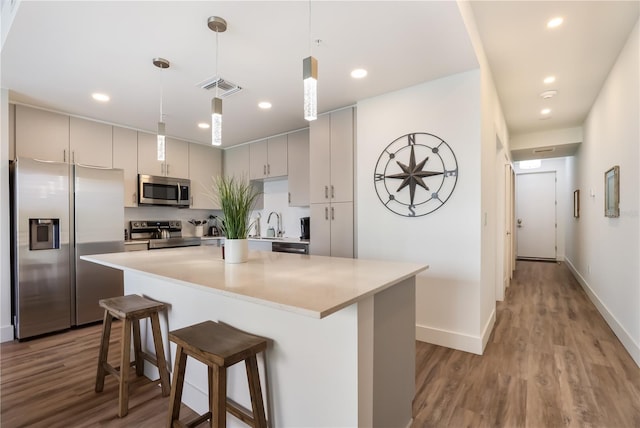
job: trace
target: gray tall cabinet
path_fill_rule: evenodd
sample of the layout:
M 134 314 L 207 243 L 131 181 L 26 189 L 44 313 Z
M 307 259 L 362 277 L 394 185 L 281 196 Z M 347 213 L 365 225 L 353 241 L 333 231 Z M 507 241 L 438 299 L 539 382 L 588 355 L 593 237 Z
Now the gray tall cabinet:
M 341 257 L 354 257 L 354 251 L 354 149 L 355 115 L 354 108 L 347 108 L 320 116 L 310 124 L 310 172 L 311 254 Z

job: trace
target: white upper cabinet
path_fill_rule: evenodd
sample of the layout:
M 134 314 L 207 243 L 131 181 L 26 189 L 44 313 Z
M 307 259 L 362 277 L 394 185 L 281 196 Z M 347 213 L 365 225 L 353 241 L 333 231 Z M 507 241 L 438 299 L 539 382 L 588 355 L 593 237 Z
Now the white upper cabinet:
M 329 202 L 329 185 L 331 181 L 330 168 L 331 157 L 330 152 L 330 114 L 320 116 L 314 121 L 310 123 L 310 159 L 314 159 L 309 168 L 310 174 L 310 203 L 320 203 Z
M 224 150 L 223 159 L 223 172 L 226 177 L 232 177 L 248 179 L 250 177 L 249 170 L 250 166 L 249 157 L 249 145 L 242 145 L 240 146 L 234 147 Z
M 138 174 L 166 176 L 178 178 L 188 178 L 189 174 L 189 143 L 171 138 L 166 138 L 165 143 L 165 161 L 157 161 L 157 136 L 153 134 L 138 132 Z
M 192 143 L 189 148 L 189 159 L 192 201 L 191 208 L 198 209 L 221 209 L 214 195 L 213 180 L 222 174 L 222 157 L 220 149 Z
M 102 123 L 74 117 L 70 117 L 70 134 L 69 143 L 72 163 L 88 166 L 107 168 L 112 168 L 112 153 L 113 149 L 112 140 L 112 126 Z
M 69 162 L 69 116 L 59 114 L 20 105 L 16 105 L 15 117 L 16 123 L 15 127 L 16 157 L 23 157 L 49 161 L 64 162 Z
M 354 118 L 353 109 L 350 108 L 331 113 L 330 150 L 331 154 L 330 175 L 331 173 L 330 192 L 331 202 L 348 202 L 353 201 L 354 174 L 354 170 L 353 166 L 354 162 Z
M 137 131 L 113 126 L 113 168 L 124 169 L 124 207 L 137 207 L 137 189 L 138 185 L 137 176 Z
M 171 138 L 166 138 L 166 160 L 165 175 L 170 177 L 183 178 L 189 178 L 189 146 L 190 144 L 184 141 Z
M 310 161 L 309 148 L 309 130 L 302 130 L 288 135 L 288 171 L 289 203 L 290 206 L 308 206 L 310 201 L 309 196 L 309 165 Z
M 310 124 L 310 158 L 314 160 L 310 165 L 310 193 L 311 203 L 338 202 L 346 202 L 353 201 L 353 178 L 354 118 L 353 108 L 349 108 L 321 116 Z
M 263 141 L 255 143 L 249 145 L 250 159 L 250 179 L 254 180 L 270 178 L 282 177 L 287 175 L 288 158 L 287 155 L 287 134 L 275 137 L 269 138 Z

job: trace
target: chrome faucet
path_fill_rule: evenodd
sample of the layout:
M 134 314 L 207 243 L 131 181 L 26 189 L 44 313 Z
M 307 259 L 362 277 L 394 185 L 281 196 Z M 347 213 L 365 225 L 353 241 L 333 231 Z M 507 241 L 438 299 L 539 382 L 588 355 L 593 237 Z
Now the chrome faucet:
M 283 234 L 282 226 L 281 221 L 281 217 L 279 213 L 275 212 L 270 212 L 269 217 L 268 215 L 267 223 L 270 224 L 270 220 L 272 215 L 275 214 L 276 216 L 277 221 L 276 228 L 276 236 L 280 238 Z

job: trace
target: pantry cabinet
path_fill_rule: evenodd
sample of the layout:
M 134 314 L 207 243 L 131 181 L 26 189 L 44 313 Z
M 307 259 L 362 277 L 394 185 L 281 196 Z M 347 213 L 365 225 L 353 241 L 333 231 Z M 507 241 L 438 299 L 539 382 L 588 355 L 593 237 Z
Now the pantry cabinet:
M 124 170 L 124 207 L 136 207 L 138 200 L 137 160 L 137 146 L 138 132 L 134 130 L 118 127 L 113 127 L 113 167 Z
M 189 147 L 189 176 L 191 183 L 191 189 L 192 199 L 191 208 L 196 209 L 220 209 L 214 190 L 214 179 L 219 177 L 222 173 L 222 159 L 221 150 L 199 144 L 191 143 Z
M 311 254 L 342 257 L 354 257 L 354 218 L 353 214 L 354 158 L 354 108 L 348 108 L 320 116 L 310 124 L 310 192 L 312 236 L 310 250 Z
M 310 161 L 309 154 L 309 130 L 302 130 L 288 135 L 288 175 L 289 197 L 289 206 L 309 206 L 309 165 Z
M 354 214 L 352 202 L 341 202 L 337 203 L 311 204 L 311 229 L 310 254 L 315 255 L 338 257 L 353 258 L 354 254 Z

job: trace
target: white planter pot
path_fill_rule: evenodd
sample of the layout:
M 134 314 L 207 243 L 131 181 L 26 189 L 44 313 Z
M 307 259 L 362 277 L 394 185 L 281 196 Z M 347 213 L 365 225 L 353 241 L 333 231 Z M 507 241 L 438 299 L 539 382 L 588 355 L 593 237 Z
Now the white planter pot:
M 198 225 L 196 226 L 195 227 L 195 236 L 198 237 L 202 237 L 203 235 L 203 225 Z
M 225 239 L 225 246 L 224 250 L 225 258 L 225 262 L 234 264 L 248 262 L 248 239 Z

